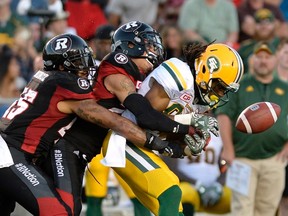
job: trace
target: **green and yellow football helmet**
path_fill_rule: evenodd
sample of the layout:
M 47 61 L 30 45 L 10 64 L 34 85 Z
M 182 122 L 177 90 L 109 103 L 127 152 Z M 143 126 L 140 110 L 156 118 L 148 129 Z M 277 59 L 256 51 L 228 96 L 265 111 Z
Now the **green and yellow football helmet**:
M 236 50 L 224 44 L 217 43 L 209 45 L 205 51 L 195 62 L 196 78 L 196 82 L 199 92 L 202 101 L 211 107 L 219 106 L 222 101 L 221 106 L 229 101 L 228 92 L 236 92 L 239 88 L 239 82 L 241 79 L 244 71 L 242 59 Z

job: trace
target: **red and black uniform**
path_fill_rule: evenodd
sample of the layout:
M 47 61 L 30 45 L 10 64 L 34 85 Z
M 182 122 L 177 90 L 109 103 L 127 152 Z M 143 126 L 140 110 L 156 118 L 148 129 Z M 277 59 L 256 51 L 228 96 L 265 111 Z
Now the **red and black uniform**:
M 57 142 L 51 153 L 53 168 L 53 173 L 57 189 L 73 195 L 73 202 L 70 202 L 69 206 L 73 207 L 75 215 L 80 214 L 82 205 L 81 202 L 82 182 L 86 164 L 91 161 L 93 157 L 100 153 L 103 142 L 109 129 L 101 127 L 78 118 L 73 125 L 66 133 L 64 137 Z M 117 97 L 108 92 L 103 83 L 103 79 L 110 74 L 120 73 L 129 76 L 135 85 L 139 85 L 144 78 L 140 73 L 136 65 L 125 55 L 123 53 L 113 52 L 104 59 L 99 67 L 97 80 L 94 89 L 94 96 L 97 98 L 105 98 L 97 101 L 101 105 L 110 110 L 117 113 L 121 113 L 124 109 Z M 59 164 L 59 158 L 61 158 L 61 164 Z M 122 61 L 116 59 L 120 58 Z
M 76 215 L 81 213 L 81 199 L 82 181 L 85 169 L 85 164 L 91 161 L 93 157 L 100 153 L 103 142 L 107 134 L 108 129 L 85 121 L 78 118 L 73 125 L 66 133 L 64 137 L 57 142 L 51 153 L 53 168 L 53 173 L 57 188 L 69 194 L 73 194 L 73 202 L 70 206 L 74 203 L 74 211 Z M 104 84 L 105 77 L 114 74 L 122 74 L 128 76 L 135 85 L 137 90 L 145 77 L 145 75 L 141 73 L 133 61 L 126 55 L 120 52 L 112 52 L 103 59 L 97 71 L 97 78 L 93 90 L 97 103 L 103 106 L 111 111 L 119 114 L 123 112 L 125 108 L 129 108 L 122 105 L 118 98 L 107 90 Z M 157 114 L 164 115 L 155 111 L 157 119 L 148 114 L 147 106 L 144 108 L 141 107 L 142 111 L 141 112 L 148 115 L 147 119 L 159 128 L 159 122 L 165 122 L 165 129 L 173 131 L 174 126 L 166 127 L 166 122 L 158 118 Z M 61 165 L 59 165 L 59 156 L 62 160 Z M 142 102 L 137 99 L 139 101 L 131 102 L 132 103 Z M 148 126 L 146 128 L 155 129 Z M 152 109 L 151 104 L 149 109 Z M 146 100 L 145 98 L 139 100 Z M 165 116 L 168 120 L 171 120 Z
M 97 75 L 97 79 L 93 89 L 94 93 L 97 103 L 103 106 L 113 112 L 118 113 L 122 113 L 125 108 L 121 104 L 117 97 L 109 92 L 104 85 L 104 81 L 105 77 L 114 74 L 118 74 L 120 73 L 129 76 L 135 84 L 136 88 L 140 85 L 143 80 L 144 80 L 145 76 L 140 73 L 136 65 L 127 56 L 122 53 L 112 52 L 103 60 L 99 68 Z M 88 163 L 95 155 L 99 154 L 102 146 L 102 143 L 105 137 L 108 130 L 97 125 L 90 123 L 78 118 L 70 130 L 65 134 L 64 139 L 75 146 L 78 147 L 81 152 L 86 155 Z
M 138 68 L 132 60 L 122 53 L 113 52 L 109 55 L 102 62 L 100 65 L 95 85 L 93 90 L 97 101 L 101 104 L 107 108 L 113 110 L 111 111 L 117 112 L 117 108 L 123 111 L 124 108 L 121 103 L 115 95 L 109 92 L 106 88 L 104 84 L 104 80 L 107 76 L 115 74 L 122 74 L 128 76 L 135 85 L 136 89 L 140 89 L 139 88 L 142 82 L 145 78 L 145 74 L 141 73 Z
M 6 111 L 1 120 L 1 124 L 2 136 L 7 143 L 15 164 L 7 168 L 0 168 L 0 203 L 1 215 L 9 215 L 13 205 L 10 204 L 14 201 L 19 203 L 34 215 L 71 215 L 73 210 L 59 197 L 70 199 L 64 193 L 56 190 L 52 180 L 46 174 L 41 167 L 56 141 L 64 135 L 66 131 L 72 124 L 76 116 L 62 113 L 57 109 L 57 103 L 64 100 L 73 100 L 90 99 L 94 98 L 93 93 L 88 81 L 68 72 L 64 72 L 52 71 L 48 72 L 44 71 L 38 71 L 30 82 L 25 88 L 19 99 L 12 104 Z

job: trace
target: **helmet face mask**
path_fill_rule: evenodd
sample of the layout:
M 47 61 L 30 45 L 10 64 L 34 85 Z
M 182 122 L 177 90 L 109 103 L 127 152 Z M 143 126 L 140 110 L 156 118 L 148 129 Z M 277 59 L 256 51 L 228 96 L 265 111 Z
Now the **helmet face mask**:
M 62 34 L 55 37 L 48 41 L 43 50 L 43 54 L 44 68 L 47 71 L 54 70 L 58 70 L 59 66 L 63 66 L 66 70 L 75 73 L 79 71 L 86 71 L 88 72 L 91 68 L 96 66 L 94 61 L 92 52 L 91 50 L 83 39 L 76 35 L 70 34 Z
M 116 51 L 118 50 L 122 52 L 130 57 L 135 58 L 145 58 L 152 63 L 154 67 L 160 64 L 164 59 L 165 53 L 164 48 L 162 44 L 162 39 L 157 31 L 150 26 L 144 23 L 137 21 L 132 21 L 121 26 L 116 30 L 112 38 L 112 51 Z
M 197 59 L 195 63 L 196 73 L 196 82 L 200 95 L 202 101 L 211 107 L 219 106 L 223 105 L 229 101 L 228 92 L 236 92 L 239 88 L 239 81 L 241 80 L 243 73 L 243 63 L 241 58 L 237 52 L 232 48 L 224 44 L 210 44 L 200 58 Z
M 71 53 L 73 53 L 73 55 L 65 53 L 62 55 L 67 56 L 66 60 L 64 62 L 65 68 L 69 70 L 79 70 L 88 71 L 90 67 L 94 66 L 94 61 L 90 50 L 88 49 L 90 48 L 86 48 L 83 50 L 71 50 Z

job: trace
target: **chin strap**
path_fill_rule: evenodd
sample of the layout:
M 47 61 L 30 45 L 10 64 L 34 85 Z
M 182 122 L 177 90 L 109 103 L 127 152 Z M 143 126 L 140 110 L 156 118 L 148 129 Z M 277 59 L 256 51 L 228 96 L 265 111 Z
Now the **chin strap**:
M 149 53 L 145 56 L 141 56 L 133 57 L 131 58 L 142 58 L 147 60 L 145 61 L 147 61 L 154 67 L 152 68 L 156 68 L 159 64 L 159 62 L 157 58 L 157 54 L 156 56 L 153 52 L 147 52 Z

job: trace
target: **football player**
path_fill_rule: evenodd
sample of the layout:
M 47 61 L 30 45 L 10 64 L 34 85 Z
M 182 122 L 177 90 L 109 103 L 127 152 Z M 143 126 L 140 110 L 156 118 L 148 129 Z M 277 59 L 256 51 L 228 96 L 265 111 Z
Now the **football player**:
M 208 118 L 204 113 L 213 108 L 224 105 L 228 100 L 227 92 L 236 92 L 239 87 L 239 82 L 243 74 L 243 63 L 238 53 L 233 49 L 223 44 L 212 44 L 208 46 L 206 50 L 200 57 L 195 54 L 195 50 L 199 49 L 202 45 L 188 45 L 183 49 L 187 62 L 186 63 L 176 58 L 172 58 L 160 64 L 144 81 L 141 85 L 139 93 L 145 96 L 156 110 L 165 112 L 173 115 L 183 113 L 180 115 L 176 115 L 174 119 L 183 123 L 195 125 L 199 125 L 201 121 L 213 123 L 212 118 Z M 113 153 L 112 148 L 116 148 L 123 141 L 117 138 L 117 134 L 110 132 L 107 137 L 103 145 L 104 163 L 111 166 L 129 185 L 140 201 L 156 215 L 181 215 L 182 209 L 180 204 L 181 194 L 178 177 L 172 173 L 160 157 L 151 151 L 138 147 L 127 141 L 124 150 L 125 159 L 119 158 L 118 163 L 122 163 L 126 167 L 114 167 L 113 163 L 116 159 L 117 155 L 123 155 L 123 148 L 119 147 L 117 153 Z M 126 110 L 123 115 L 139 123 L 139 119 Z M 115 44 L 122 44 L 116 40 Z M 195 62 L 195 56 L 199 57 Z M 125 52 L 126 49 L 119 47 Z M 112 156 L 113 160 L 107 157 Z
M 132 141 L 143 145 L 147 143 L 154 145 L 157 138 L 149 135 L 130 121 L 109 111 L 96 103 L 95 98 L 89 83 L 86 78 L 80 78 L 87 75 L 89 70 L 95 66 L 90 50 L 83 39 L 75 35 L 63 34 L 52 38 L 46 45 L 43 51 L 44 69 L 36 72 L 31 81 L 25 88 L 19 99 L 12 104 L 6 111 L 0 121 L 1 130 L 0 143 L 0 203 L 1 215 L 10 215 L 14 208 L 16 201 L 34 215 L 70 215 L 77 214 L 73 209 L 73 197 L 69 192 L 64 190 L 70 185 L 69 172 L 72 174 L 82 167 L 73 165 L 73 160 L 69 161 L 65 152 L 51 150 L 56 142 L 71 127 L 77 116 L 102 127 L 114 129 Z M 54 166 L 48 158 L 50 153 L 55 160 Z M 74 177 L 73 181 L 81 181 L 81 176 Z M 76 151 L 72 157 L 79 159 Z M 73 146 L 66 146 L 73 153 Z M 53 172 L 59 179 L 52 179 Z M 68 163 L 67 170 L 62 168 Z M 60 181 L 63 187 L 58 187 Z
M 161 62 L 163 58 L 163 49 L 159 35 L 152 27 L 143 23 L 135 21 L 122 26 L 115 32 L 114 36 L 118 33 L 126 39 L 121 42 L 135 51 L 138 56 L 134 58 L 128 56 L 121 50 L 115 50 L 105 57 L 102 61 L 97 72 L 97 79 L 94 86 L 94 96 L 98 103 L 103 106 L 114 112 L 119 113 L 124 110 L 124 107 L 131 109 L 136 109 L 136 111 L 144 121 L 141 125 L 145 128 L 156 128 L 160 131 L 169 132 L 183 136 L 191 151 L 200 150 L 205 146 L 210 135 L 207 128 L 214 128 L 214 124 L 206 124 L 201 129 L 194 125 L 185 125 L 172 120 L 160 112 L 158 112 L 151 107 L 148 100 L 141 96 L 140 99 L 136 93 L 136 88 L 144 78 L 145 76 L 142 72 L 150 72 L 156 64 Z M 96 155 L 100 153 L 103 142 L 108 132 L 108 128 L 95 125 L 81 119 L 77 119 L 71 128 L 66 132 L 64 137 L 57 142 L 51 154 L 54 170 L 54 178 L 59 190 L 64 191 L 69 195 L 69 204 L 74 207 L 74 213 L 78 215 L 81 210 L 81 196 L 83 172 L 86 165 Z M 146 142 L 145 148 L 164 151 L 168 150 L 173 157 L 180 157 L 183 153 L 181 146 L 173 142 L 164 142 L 158 137 L 147 132 L 147 136 L 151 137 L 150 142 Z M 63 171 L 65 178 L 58 175 L 59 161 L 59 154 L 64 158 L 60 167 L 64 167 Z M 125 96 L 132 95 L 132 100 L 129 99 L 125 101 L 123 106 L 121 101 L 125 99 Z M 111 85 L 119 85 L 116 90 L 111 90 Z M 121 93 L 120 101 L 115 94 Z M 111 76 L 114 77 L 113 82 L 107 78 Z M 144 117 L 147 115 L 151 116 L 149 121 Z M 119 40 L 113 45 L 119 45 Z M 134 43 L 128 44 L 129 40 Z M 141 69 L 135 65 L 139 64 Z M 138 99 L 134 102 L 135 96 Z M 138 145 L 140 143 L 134 142 Z M 97 181 L 97 174 L 95 177 Z
M 86 168 L 85 177 L 85 189 L 86 201 L 87 205 L 86 216 L 94 216 L 92 215 L 103 216 L 102 207 L 102 203 L 106 196 L 109 191 L 110 187 L 108 189 L 108 181 L 110 176 L 110 168 L 103 165 L 100 162 L 103 158 L 102 154 L 99 154 L 93 158 L 93 159 L 88 165 L 89 170 Z M 99 65 L 101 61 L 111 50 L 111 42 L 113 34 L 116 29 L 114 26 L 108 25 L 103 25 L 98 27 L 95 33 L 94 37 L 89 40 L 92 50 L 94 46 L 94 54 L 96 54 L 95 58 L 97 66 Z M 116 177 L 121 186 L 122 187 L 133 204 L 134 216 L 151 216 L 150 211 L 143 206 L 138 200 L 127 184 L 116 175 Z M 94 176 L 97 176 L 97 181 L 95 181 Z M 114 175 L 114 172 L 111 173 Z

